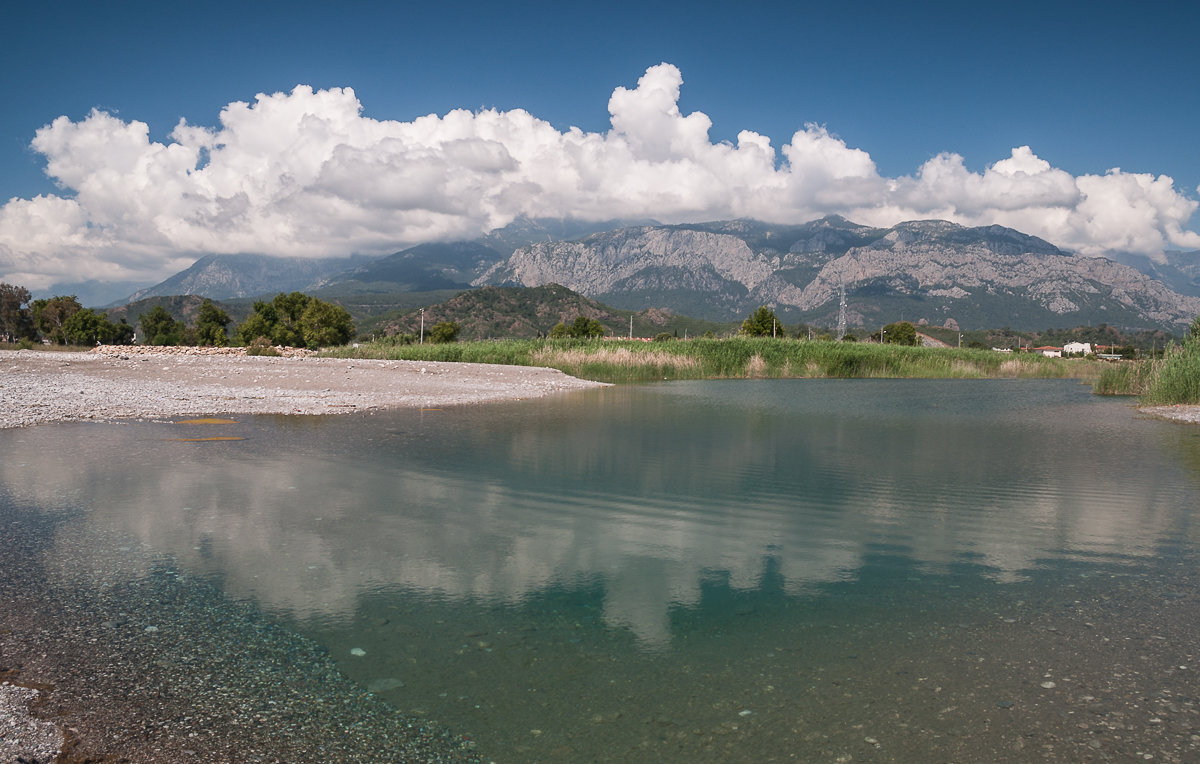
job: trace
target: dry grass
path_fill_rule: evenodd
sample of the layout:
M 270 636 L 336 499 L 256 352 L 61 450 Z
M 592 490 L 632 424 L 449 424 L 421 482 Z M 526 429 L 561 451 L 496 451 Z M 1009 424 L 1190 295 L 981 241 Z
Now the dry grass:
M 587 364 L 602 364 L 630 368 L 648 366 L 655 366 L 683 371 L 693 369 L 699 365 L 695 357 L 660 351 L 635 352 L 625 347 L 592 349 L 586 348 L 567 348 L 548 346 L 535 351 L 531 356 L 535 365 L 558 368 L 562 365 L 575 367 Z
M 801 376 L 812 378 L 1073 378 L 1094 379 L 1100 375 L 1097 363 L 1078 360 L 1049 359 L 1027 353 L 1019 358 L 1002 358 L 989 351 L 907 347 L 892 345 L 801 341 L 738 337 L 727 339 L 695 339 L 684 342 L 629 343 L 600 340 L 519 340 L 355 349 L 353 357 L 367 357 L 548 366 L 582 378 L 614 382 L 683 379 L 771 378 Z
M 746 378 L 762 378 L 767 376 L 767 363 L 761 354 L 754 354 L 746 364 L 745 373 Z
M 1020 377 L 1024 368 L 1024 364 L 1020 361 L 1015 359 L 1006 360 L 1000 364 L 998 377 Z
M 985 376 L 977 364 L 965 361 L 955 360 L 950 365 L 951 376 L 967 378 L 973 378 Z

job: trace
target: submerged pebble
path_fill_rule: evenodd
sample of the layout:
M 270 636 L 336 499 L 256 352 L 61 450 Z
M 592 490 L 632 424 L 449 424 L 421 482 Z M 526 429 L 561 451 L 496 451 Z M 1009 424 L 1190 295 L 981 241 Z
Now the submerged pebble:
M 98 556 L 115 547 L 90 537 L 51 537 L 28 515 L 18 512 L 7 515 L 7 542 L 22 551 L 0 568 L 0 677 L 36 683 L 43 688 L 57 724 L 70 729 L 75 761 L 124 761 L 130 764 L 174 764 L 193 761 L 382 762 L 476 762 L 474 744 L 434 723 L 407 715 L 346 679 L 324 648 L 274 622 L 248 603 L 234 602 L 201 577 L 180 577 L 171 565 L 145 555 L 143 573 L 119 582 L 87 580 Z M 76 563 L 56 579 L 44 568 L 52 540 L 55 554 Z M 50 754 L 17 749 L 15 755 L 31 761 L 50 762 Z M 137 628 L 118 628 L 125 622 L 151 624 Z M 0 744 L 0 760 L 12 761 L 6 749 Z

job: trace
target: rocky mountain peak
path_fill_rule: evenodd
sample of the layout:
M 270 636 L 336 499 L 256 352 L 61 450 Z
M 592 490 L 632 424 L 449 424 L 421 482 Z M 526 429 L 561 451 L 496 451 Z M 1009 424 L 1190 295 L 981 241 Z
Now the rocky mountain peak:
M 1067 323 L 1106 322 L 1118 326 L 1180 328 L 1200 312 L 1200 299 L 1179 294 L 1154 279 L 1113 261 L 1074 256 L 1045 241 L 1004 226 L 967 227 L 943 220 L 908 221 L 886 229 L 869 228 L 833 215 L 801 225 L 774 225 L 748 220 L 666 226 L 641 226 L 600 233 L 573 242 L 548 242 L 520 248 L 472 283 L 537 285 L 555 282 L 620 308 L 641 309 L 653 306 L 712 320 L 732 320 L 765 303 L 773 306 L 790 320 L 835 323 L 840 293 L 845 290 L 852 311 L 870 319 L 924 318 L 939 325 L 950 319 L 963 326 L 1025 326 L 1039 328 Z

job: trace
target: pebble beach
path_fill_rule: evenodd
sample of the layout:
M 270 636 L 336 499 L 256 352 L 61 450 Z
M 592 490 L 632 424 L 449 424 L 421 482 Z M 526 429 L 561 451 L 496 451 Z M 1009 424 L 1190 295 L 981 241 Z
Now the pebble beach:
M 60 421 L 146 419 L 223 414 L 278 414 L 321 415 L 395 408 L 420 408 L 534 398 L 603 385 L 571 377 L 554 369 L 480 364 L 319 358 L 310 352 L 283 348 L 279 357 L 246 356 L 243 348 L 216 349 L 105 346 L 86 352 L 0 351 L 0 429 Z

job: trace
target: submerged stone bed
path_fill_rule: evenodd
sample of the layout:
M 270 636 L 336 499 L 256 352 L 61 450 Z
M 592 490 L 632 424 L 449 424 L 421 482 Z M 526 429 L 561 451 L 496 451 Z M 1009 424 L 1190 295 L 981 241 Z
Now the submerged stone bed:
M 0 694 L 0 752 L 5 761 L 170 763 L 177 762 L 330 762 L 334 761 L 459 762 L 479 761 L 471 743 L 428 721 L 406 716 L 346 679 L 321 647 L 279 627 L 247 605 L 231 602 L 207 581 L 181 573 L 167 562 L 123 546 L 117 555 L 97 548 L 94 540 L 55 534 L 55 521 L 19 511 L 3 520 L 10 562 L 0 569 L 0 600 L 6 604 L 0 622 L 0 678 L 8 684 Z M 22 710 L 29 703 L 33 718 Z

